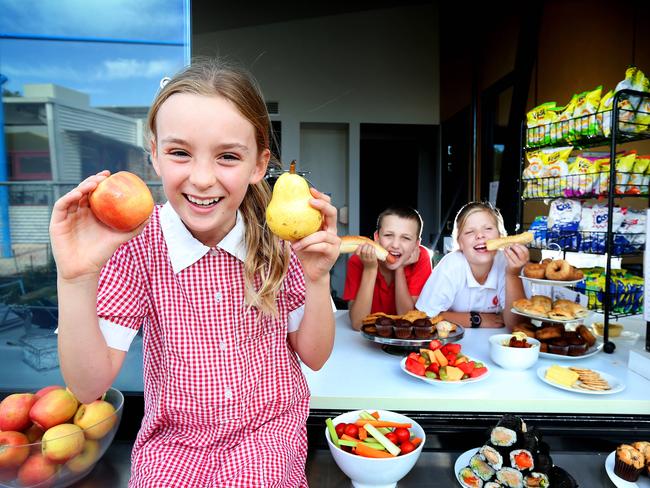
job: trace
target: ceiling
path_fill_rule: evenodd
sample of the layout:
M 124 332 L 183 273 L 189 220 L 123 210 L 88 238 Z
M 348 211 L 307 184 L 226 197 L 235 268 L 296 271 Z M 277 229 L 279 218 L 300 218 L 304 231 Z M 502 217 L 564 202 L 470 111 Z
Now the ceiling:
M 434 4 L 435 0 L 347 0 L 312 1 L 306 0 L 302 2 L 277 0 L 273 1 L 249 0 L 238 2 L 228 1 L 192 0 L 192 34 L 202 34 L 217 31 L 309 18 L 388 8 L 416 5 Z

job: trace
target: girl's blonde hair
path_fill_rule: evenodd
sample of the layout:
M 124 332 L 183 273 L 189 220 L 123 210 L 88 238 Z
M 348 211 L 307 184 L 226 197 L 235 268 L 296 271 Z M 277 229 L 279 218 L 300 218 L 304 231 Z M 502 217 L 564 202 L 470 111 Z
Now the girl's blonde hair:
M 503 218 L 499 210 L 490 203 L 488 202 L 479 202 L 478 201 L 468 203 L 459 210 L 455 218 L 453 231 L 452 234 L 452 239 L 454 250 L 459 248 L 458 238 L 463 230 L 468 218 L 475 213 L 486 212 L 490 214 L 494 219 L 500 236 L 503 237 L 507 235 L 504 224 Z
M 199 59 L 173 77 L 158 93 L 150 109 L 147 123 L 149 140 L 156 140 L 156 116 L 163 103 L 173 94 L 184 93 L 210 97 L 219 96 L 229 100 L 254 127 L 258 153 L 270 148 L 271 126 L 266 105 L 256 82 L 250 74 L 242 69 L 218 60 Z M 289 261 L 289 248 L 271 233 L 265 223 L 265 210 L 271 198 L 271 188 L 264 178 L 260 182 L 249 186 L 239 209 L 245 223 L 245 243 L 247 251 L 247 257 L 244 264 L 245 282 L 245 297 L 247 305 L 256 307 L 264 314 L 277 315 L 276 298 L 287 270 Z M 272 156 L 268 167 L 280 167 L 280 163 Z

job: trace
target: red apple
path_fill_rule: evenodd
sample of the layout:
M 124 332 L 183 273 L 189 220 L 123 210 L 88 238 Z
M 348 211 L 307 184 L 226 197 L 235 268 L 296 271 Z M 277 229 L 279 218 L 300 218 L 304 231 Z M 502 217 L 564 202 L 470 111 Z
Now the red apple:
M 31 425 L 31 420 L 29 416 L 29 412 L 36 400 L 35 394 L 30 393 L 18 393 L 7 396 L 0 404 L 0 431 L 21 431 L 27 428 Z
M 136 228 L 150 216 L 153 210 L 154 202 L 150 191 L 144 182 L 135 174 L 125 171 L 120 171 L 103 180 L 90 195 L 89 200 L 90 207 L 95 217 L 106 225 L 120 231 L 127 232 Z
M 9 468 L 14 468 L 19 466 L 27 459 L 29 452 L 28 440 L 26 436 L 20 432 L 10 431 L 0 432 L 0 468 L 4 469 Z
M 54 389 L 46 394 L 35 402 L 30 411 L 30 418 L 35 424 L 45 430 L 62 423 L 72 418 L 76 412 L 78 404 L 76 397 L 67 389 Z
M 35 424 L 33 424 L 23 432 L 26 436 L 31 444 L 35 443 L 41 439 L 45 431 Z
M 62 389 L 66 388 L 60 385 L 50 385 L 45 387 L 44 387 L 39 390 L 35 393 L 36 399 L 40 398 L 50 391 L 54 390 L 55 389 Z
M 37 486 L 41 488 L 52 486 L 59 468 L 57 464 L 50 461 L 40 454 L 32 454 L 23 464 L 18 471 L 18 480 L 22 486 Z

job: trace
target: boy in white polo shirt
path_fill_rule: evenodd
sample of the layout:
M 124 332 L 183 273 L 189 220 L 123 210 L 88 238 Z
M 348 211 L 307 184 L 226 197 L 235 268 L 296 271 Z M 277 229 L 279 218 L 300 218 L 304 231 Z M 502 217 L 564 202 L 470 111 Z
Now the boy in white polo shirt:
M 452 237 L 456 249 L 445 256 L 433 270 L 416 303 L 416 308 L 425 312 L 431 317 L 442 313 L 446 320 L 467 327 L 476 328 L 480 327 L 497 328 L 506 325 L 510 327 L 521 320 L 510 311 L 513 301 L 525 297 L 522 281 L 518 276 L 522 268 L 529 260 L 529 253 L 526 247 L 520 244 L 515 244 L 502 251 L 487 251 L 486 240 L 499 238 L 506 235 L 502 217 L 499 211 L 488 202 L 472 202 L 465 205 L 456 215 Z

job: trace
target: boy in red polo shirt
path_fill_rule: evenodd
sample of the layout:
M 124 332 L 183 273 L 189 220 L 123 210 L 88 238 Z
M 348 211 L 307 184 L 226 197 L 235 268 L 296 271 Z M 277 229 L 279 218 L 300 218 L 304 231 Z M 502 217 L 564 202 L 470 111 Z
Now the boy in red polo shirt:
M 388 252 L 397 258 L 393 264 L 378 260 L 374 248 L 370 245 L 360 246 L 348 262 L 343 299 L 349 301 L 349 314 L 353 328 L 357 330 L 361 327 L 363 318 L 371 313 L 382 312 L 388 314 L 403 314 L 415 308 L 415 303 L 432 270 L 431 258 L 427 249 L 420 245 L 422 225 L 422 219 L 415 209 L 404 207 L 389 207 L 380 214 L 377 220 L 377 229 L 374 234 L 374 240 L 384 247 Z

